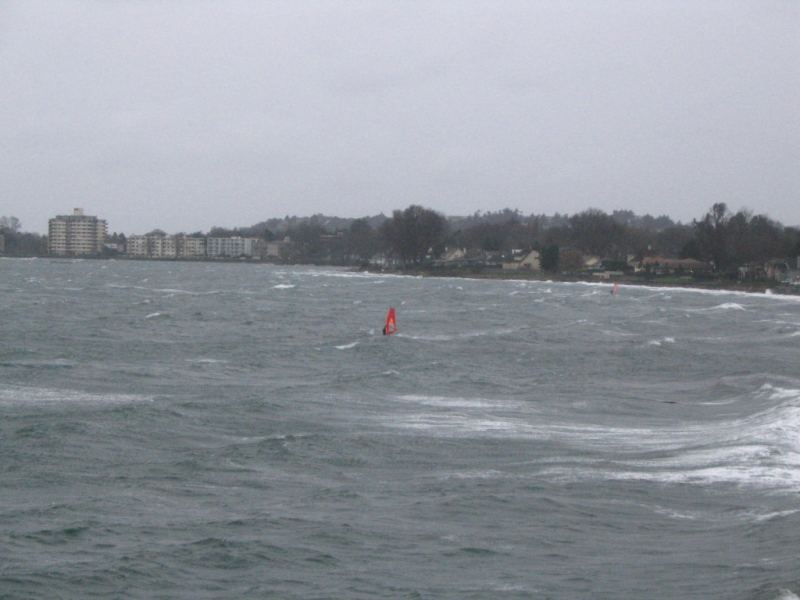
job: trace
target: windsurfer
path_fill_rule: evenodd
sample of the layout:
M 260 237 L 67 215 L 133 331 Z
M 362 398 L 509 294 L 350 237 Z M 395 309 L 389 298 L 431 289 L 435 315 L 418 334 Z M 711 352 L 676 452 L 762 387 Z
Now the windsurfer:
M 384 326 L 382 330 L 383 335 L 389 335 L 394 334 L 397 330 L 395 309 L 392 307 L 390 307 L 387 312 Z

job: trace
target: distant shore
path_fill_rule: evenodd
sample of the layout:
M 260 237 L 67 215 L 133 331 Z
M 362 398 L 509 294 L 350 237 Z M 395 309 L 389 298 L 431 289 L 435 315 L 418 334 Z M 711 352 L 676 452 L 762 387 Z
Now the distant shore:
M 607 278 L 594 277 L 583 275 L 554 274 L 528 271 L 449 269 L 416 268 L 380 271 L 364 270 L 370 272 L 392 273 L 428 277 L 442 277 L 549 282 L 584 283 L 611 286 L 615 283 L 626 285 L 649 287 L 676 287 L 751 293 L 800 295 L 800 286 L 794 286 L 772 281 L 764 281 L 742 282 L 711 278 L 697 278 L 689 276 L 654 276 L 624 275 Z
M 800 286 L 785 284 L 774 281 L 754 281 L 744 282 L 707 277 L 701 278 L 691 276 L 623 274 L 607 278 L 590 276 L 586 274 L 560 274 L 517 270 L 421 267 L 400 269 L 378 269 L 351 266 L 350 270 L 378 274 L 390 274 L 429 277 L 442 277 L 476 279 L 509 280 L 548 282 L 581 283 L 611 286 L 615 283 L 626 285 L 648 287 L 674 287 L 752 293 L 791 295 L 796 296 L 800 295 Z M 122 256 L 108 257 L 104 256 L 58 257 L 48 255 L 37 257 L 3 257 L 7 258 L 38 258 L 56 260 L 110 260 L 153 262 L 165 262 L 251 264 L 291 266 L 289 265 L 348 268 L 344 265 L 306 263 L 276 262 L 237 258 L 150 258 Z

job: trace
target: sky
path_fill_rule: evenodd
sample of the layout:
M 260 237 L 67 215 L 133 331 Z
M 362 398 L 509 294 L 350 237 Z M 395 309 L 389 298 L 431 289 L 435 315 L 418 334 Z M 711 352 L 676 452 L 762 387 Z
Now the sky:
M 626 209 L 688 221 L 701 217 L 714 202 L 764 213 L 789 225 L 800 225 L 800 3 L 796 0 L 563 0 L 485 1 L 5 0 L 0 3 L 0 215 L 18 216 L 25 231 L 46 232 L 48 218 L 80 208 L 107 220 L 110 232 L 143 233 L 158 228 L 172 232 L 250 225 L 268 218 L 319 213 L 347 217 L 370 215 L 418 204 L 455 216 L 510 207 L 526 213 L 573 213 L 589 208 Z

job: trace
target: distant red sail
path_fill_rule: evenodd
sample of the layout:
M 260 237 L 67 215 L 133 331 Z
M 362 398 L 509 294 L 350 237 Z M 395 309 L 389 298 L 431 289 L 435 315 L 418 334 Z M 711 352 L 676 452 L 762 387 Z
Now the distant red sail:
M 387 312 L 383 332 L 384 335 L 391 335 L 397 331 L 395 308 L 390 307 Z

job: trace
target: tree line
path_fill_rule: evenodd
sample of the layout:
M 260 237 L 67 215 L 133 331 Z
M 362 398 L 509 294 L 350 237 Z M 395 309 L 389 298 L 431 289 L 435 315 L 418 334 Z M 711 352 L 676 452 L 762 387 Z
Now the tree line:
M 47 237 L 39 234 L 26 232 L 21 231 L 22 225 L 19 219 L 13 216 L 2 216 L 0 219 L 0 236 L 2 236 L 2 254 L 9 256 L 19 256 L 23 257 L 44 256 L 47 252 Z
M 665 216 L 636 215 L 631 211 L 615 211 L 610 214 L 598 209 L 589 209 L 573 215 L 525 215 L 509 209 L 463 217 L 448 217 L 418 205 L 395 211 L 377 226 L 367 219 L 355 219 L 345 228 L 331 231 L 318 222 L 301 222 L 285 229 L 295 248 L 290 260 L 339 264 L 366 262 L 376 255 L 388 257 L 399 266 L 409 268 L 427 264 L 445 255 L 447 250 L 461 249 L 469 256 L 508 256 L 515 251 L 539 250 L 543 269 L 553 272 L 579 270 L 584 256 L 590 255 L 603 259 L 607 265 L 624 265 L 630 260 L 653 256 L 673 258 L 691 258 L 709 263 L 717 273 L 734 277 L 739 266 L 776 259 L 800 256 L 800 229 L 783 225 L 762 214 L 756 215 L 744 209 L 733 214 L 724 203 L 717 203 L 701 218 L 686 224 L 674 221 Z

